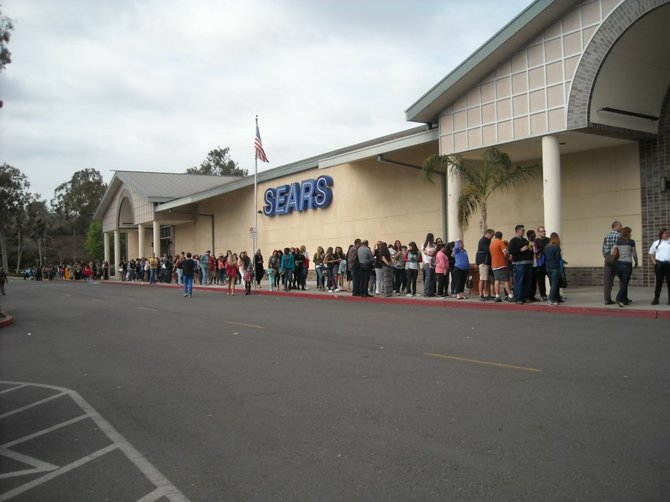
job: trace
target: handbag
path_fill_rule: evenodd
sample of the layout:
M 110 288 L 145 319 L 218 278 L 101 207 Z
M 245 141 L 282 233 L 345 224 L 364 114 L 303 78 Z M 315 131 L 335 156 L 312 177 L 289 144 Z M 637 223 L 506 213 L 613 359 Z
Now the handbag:
M 568 286 L 567 279 L 564 271 L 562 271 L 560 276 L 559 283 L 559 287 L 562 288 L 567 288 Z
M 612 255 L 614 260 L 617 261 L 619 258 L 619 252 L 618 247 L 614 247 L 612 250 L 611 255 Z

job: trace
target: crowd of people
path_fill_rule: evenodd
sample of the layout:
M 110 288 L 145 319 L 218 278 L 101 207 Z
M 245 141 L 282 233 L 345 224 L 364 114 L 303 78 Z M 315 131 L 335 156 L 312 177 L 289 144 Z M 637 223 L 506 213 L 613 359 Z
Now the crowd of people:
M 429 232 L 420 247 L 413 241 L 403 245 L 398 239 L 393 244 L 379 241 L 372 246 L 365 240 L 357 239 L 344 250 L 343 246 L 319 247 L 311 255 L 304 245 L 273 250 L 266 262 L 259 248 L 251 258 L 244 250 L 237 254 L 229 250 L 217 256 L 208 251 L 201 255 L 183 252 L 178 255 L 120 260 L 121 280 L 154 284 L 175 282 L 184 288 L 184 296 L 191 296 L 193 284 L 226 286 L 228 295 L 234 295 L 238 284 L 243 286 L 245 295 L 251 294 L 253 287 L 261 288 L 265 278 L 271 290 L 306 290 L 308 275 L 313 268 L 317 290 L 336 293 L 343 292 L 362 297 L 404 295 L 409 297 L 417 296 L 417 283 L 420 275 L 423 283 L 422 296 L 429 297 L 466 299 L 465 290 L 477 289 L 480 301 L 525 303 L 545 301 L 554 307 L 566 299 L 560 293 L 560 288 L 567 286 L 559 234 L 553 233 L 548 237 L 544 226 L 528 230 L 522 225 L 516 225 L 512 238 L 505 240 L 502 232 L 488 228 L 478 242 L 473 264 L 462 240 L 447 242 Z M 631 237 L 632 230 L 616 220 L 603 241 L 602 252 L 604 259 L 604 304 L 623 307 L 633 302 L 627 294 L 633 269 L 639 262 L 635 241 Z M 24 271 L 24 279 L 45 280 L 81 280 L 110 279 L 110 264 L 106 261 L 74 261 L 70 263 L 31 268 Z M 667 228 L 661 228 L 648 253 L 655 272 L 656 283 L 652 305 L 659 305 L 663 284 L 667 284 L 668 302 L 670 306 L 670 234 Z M 619 279 L 619 289 L 613 301 L 612 292 L 615 277 Z M 476 286 L 472 284 L 473 270 L 477 272 L 480 281 Z
M 24 269 L 21 274 L 24 280 L 49 281 L 58 279 L 63 280 L 82 280 L 86 281 L 93 280 L 107 280 L 110 276 L 110 264 L 106 261 L 78 261 L 66 262 L 52 265 L 36 266 Z

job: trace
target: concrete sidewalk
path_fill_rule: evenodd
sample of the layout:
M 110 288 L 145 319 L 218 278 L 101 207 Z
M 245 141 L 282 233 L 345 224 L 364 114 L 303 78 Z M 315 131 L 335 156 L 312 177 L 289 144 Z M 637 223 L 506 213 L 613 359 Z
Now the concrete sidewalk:
M 662 292 L 660 305 L 650 305 L 653 298 L 653 288 L 628 288 L 632 304 L 622 307 L 615 305 L 604 306 L 602 286 L 565 288 L 562 292 L 566 299 L 558 306 L 551 306 L 544 302 L 537 302 L 520 305 L 508 302 L 496 303 L 490 301 L 481 302 L 477 294 L 472 294 L 465 300 L 458 300 L 454 298 L 427 298 L 422 296 L 408 297 L 404 295 L 395 295 L 391 297 L 377 296 L 369 298 L 354 297 L 349 293 L 344 291 L 333 293 L 317 291 L 315 281 L 307 281 L 307 291 L 294 290 L 287 292 L 280 290 L 269 291 L 267 281 L 263 281 L 261 288 L 253 288 L 252 294 L 307 298 L 318 300 L 343 301 L 400 304 L 430 307 L 516 311 L 549 312 L 561 314 L 570 314 L 660 319 L 670 319 L 670 307 L 667 303 L 666 290 Z M 113 281 L 104 282 L 112 285 L 177 288 L 176 284 L 159 284 L 152 286 L 146 283 Z M 215 285 L 194 285 L 194 291 L 204 291 L 225 293 L 228 287 Z M 239 284 L 236 288 L 236 296 L 244 296 L 244 290 Z M 615 283 L 612 297 L 616 296 L 618 287 Z

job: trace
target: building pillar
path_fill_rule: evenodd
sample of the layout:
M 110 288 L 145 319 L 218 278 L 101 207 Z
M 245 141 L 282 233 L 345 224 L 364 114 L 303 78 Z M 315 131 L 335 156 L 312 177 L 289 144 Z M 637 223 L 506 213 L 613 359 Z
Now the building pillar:
M 160 256 L 160 225 L 158 221 L 154 220 L 153 223 L 153 252 L 157 258 Z
M 104 259 L 105 262 L 110 263 L 110 237 L 109 232 L 105 232 L 104 231 L 103 236 Z
M 561 203 L 561 168 L 560 161 L 559 140 L 557 136 L 546 136 L 542 138 L 542 162 L 543 184 L 544 214 L 544 225 L 548 233 L 556 232 L 561 236 L 561 224 L 562 220 Z
M 121 278 L 120 264 L 121 260 L 120 256 L 121 252 L 120 247 L 121 247 L 120 238 L 120 233 L 118 229 L 114 229 L 114 277 L 118 280 L 122 279 Z
M 461 192 L 461 179 L 459 175 L 454 175 L 448 172 L 447 177 L 447 208 L 448 230 L 448 235 L 447 242 L 454 241 L 463 237 L 461 227 L 458 218 L 458 203 Z
M 145 228 L 143 224 L 139 224 L 138 227 L 138 254 L 137 256 L 141 258 L 146 256 L 145 255 L 145 244 L 144 240 L 145 234 Z

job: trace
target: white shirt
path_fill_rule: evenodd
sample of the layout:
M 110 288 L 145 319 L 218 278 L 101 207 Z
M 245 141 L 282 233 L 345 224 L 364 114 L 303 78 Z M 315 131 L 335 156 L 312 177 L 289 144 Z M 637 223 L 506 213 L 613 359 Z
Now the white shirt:
M 670 262 L 670 240 L 656 240 L 652 245 L 649 251 L 649 255 L 654 255 L 656 260 L 664 262 Z

